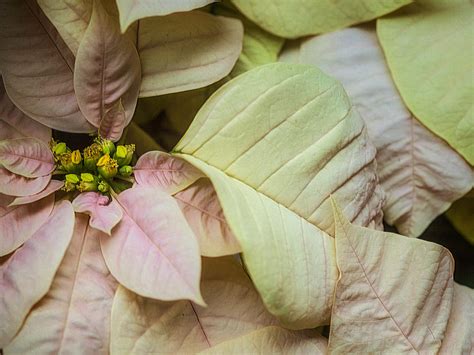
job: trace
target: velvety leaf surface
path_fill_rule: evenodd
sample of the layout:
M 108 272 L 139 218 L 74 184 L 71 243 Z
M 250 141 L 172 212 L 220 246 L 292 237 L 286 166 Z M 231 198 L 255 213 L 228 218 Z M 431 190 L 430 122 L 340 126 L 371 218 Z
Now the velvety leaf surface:
M 62 40 L 53 26 L 33 0 L 1 0 L 0 5 L 0 65 L 6 90 L 13 103 L 30 117 L 49 127 L 70 132 L 89 132 L 94 129 L 86 120 L 80 111 L 74 92 L 73 85 L 74 57 Z
M 141 156 L 134 167 L 134 176 L 138 184 L 142 186 L 157 188 L 172 195 L 184 189 L 195 182 L 198 179 L 204 176 L 199 170 L 187 162 L 181 159 L 164 152 L 156 151 L 150 151 Z
M 72 208 L 69 202 L 64 201 L 57 203 L 51 215 L 39 229 L 17 250 L 0 267 L 0 347 L 4 348 L 18 331 L 31 307 L 47 293 L 56 272 L 64 255 L 72 236 L 74 225 L 74 216 Z M 42 324 L 36 331 L 47 329 L 50 324 Z M 2 222 L 2 229 L 7 225 Z M 32 347 L 31 351 L 35 351 Z
M 37 194 L 41 192 L 49 183 L 51 179 L 51 175 L 44 176 L 36 178 L 28 178 L 15 174 L 4 168 L 0 164 L 0 193 L 7 195 L 16 196 L 28 196 Z
M 102 118 L 100 122 L 99 131 L 99 135 L 104 138 L 109 139 L 115 142 L 120 139 L 125 128 L 129 122 L 129 118 L 127 118 L 127 115 L 120 99 L 115 104 L 106 111 Z
M 10 345 L 4 348 L 4 354 L 43 354 L 47 353 L 56 354 L 70 353 L 79 354 L 109 354 L 109 344 L 110 315 L 113 297 L 117 284 L 108 271 L 102 256 L 97 233 L 88 226 L 88 218 L 84 215 L 77 215 L 75 225 L 73 238 L 59 267 L 49 291 L 41 301 L 37 303 L 28 316 L 22 328 Z M 48 261 L 47 257 L 41 260 Z
M 340 0 L 335 2 L 330 0 L 231 0 L 244 15 L 266 30 L 279 36 L 287 38 L 294 38 L 312 34 L 317 34 L 332 31 L 358 23 L 365 22 L 384 15 L 412 2 L 412 0 L 362 0 L 358 1 L 348 0 Z
M 446 215 L 451 223 L 455 228 L 460 233 L 472 244 L 474 244 L 474 190 L 473 190 L 462 198 L 454 203 L 451 208 L 447 211 Z
M 88 26 L 91 17 L 93 0 L 37 0 L 38 4 L 48 18 L 53 24 L 74 55 L 76 55 L 81 41 Z
M 273 326 L 269 326 L 245 335 L 222 343 L 207 350 L 200 352 L 200 354 L 233 354 L 237 355 L 244 354 L 319 354 L 327 354 L 327 339 L 315 332 L 307 331 L 307 334 L 302 332 L 292 331 L 279 327 Z
M 405 102 L 410 110 L 425 126 L 445 140 L 472 164 L 474 164 L 474 90 L 472 78 L 474 64 L 470 50 L 474 39 L 474 3 L 468 0 L 418 0 L 411 5 L 377 22 L 377 32 L 395 82 Z
M 242 47 L 243 27 L 239 20 L 215 16 L 201 12 L 187 12 L 160 17 L 148 18 L 140 21 L 137 48 L 139 52 L 142 68 L 142 82 L 140 92 L 141 97 L 153 96 L 199 88 L 214 83 L 226 76 L 232 69 L 240 53 Z
M 336 225 L 336 255 L 340 276 L 336 286 L 335 297 L 331 320 L 331 329 L 329 341 L 329 352 L 337 354 L 358 353 L 381 353 L 434 354 L 439 351 L 447 326 L 453 299 L 453 280 L 454 260 L 448 250 L 439 245 L 421 240 L 408 238 L 395 234 L 372 230 L 350 224 L 338 207 L 334 205 Z
M 48 219 L 54 205 L 54 196 L 49 196 L 40 200 L 33 204 L 5 207 L 0 206 L 0 256 L 6 255 L 12 252 L 30 238 Z
M 11 172 L 25 177 L 32 178 L 40 177 L 50 175 L 55 168 L 55 164 L 52 152 L 47 144 L 35 138 L 26 138 L 9 139 L 0 141 L 0 164 L 5 168 Z
M 84 213 L 88 214 L 91 217 L 89 221 L 90 226 L 103 232 L 111 236 L 111 231 L 121 220 L 123 213 L 121 207 L 114 198 L 109 201 L 109 197 L 108 197 L 96 192 L 86 192 L 78 195 L 73 201 L 73 205 L 75 212 Z
M 141 71 L 140 66 L 140 59 L 134 45 L 129 38 L 121 34 L 117 19 L 109 15 L 100 1 L 94 1 L 91 19 L 77 52 L 74 74 L 74 88 L 76 92 L 79 107 L 88 121 L 98 128 L 103 117 L 109 122 L 114 121 L 123 129 L 130 121 L 134 112 L 140 86 Z M 121 102 L 125 111 L 125 121 L 123 117 L 123 112 L 115 106 Z M 107 122 L 108 127 L 113 125 Z
M 381 183 L 387 195 L 387 201 L 384 207 L 384 217 L 389 224 L 395 225 L 400 233 L 404 235 L 418 237 L 433 220 L 447 209 L 451 203 L 459 198 L 471 189 L 474 179 L 472 169 L 467 162 L 442 140 L 433 134 L 416 120 L 406 108 L 393 82 L 373 28 L 368 27 L 351 28 L 319 36 L 303 41 L 299 47 L 297 62 L 314 65 L 341 81 L 351 98 L 352 102 L 367 124 L 369 134 L 377 149 L 377 169 Z
M 0 140 L 28 137 L 33 137 L 47 143 L 50 141 L 52 133 L 51 129 L 33 120 L 27 116 L 15 106 L 6 93 L 2 78 L 0 77 Z
M 200 179 L 192 185 L 174 195 L 189 225 L 198 239 L 201 255 L 211 257 L 235 254 L 241 252 L 241 247 L 232 232 L 226 220 L 221 206 L 214 188 L 209 179 Z
M 28 204 L 41 200 L 45 197 L 50 195 L 59 190 L 64 186 L 64 182 L 56 180 L 50 180 L 47 186 L 40 192 L 36 194 L 28 196 L 14 198 L 10 204 L 9 202 L 9 206 L 14 206 Z
M 200 307 L 188 301 L 171 302 L 164 302 L 143 298 L 120 286 L 114 300 L 112 315 L 111 348 L 112 353 L 141 353 L 146 352 L 159 354 L 180 353 L 195 353 L 212 347 L 229 340 L 235 339 L 259 329 L 269 329 L 268 326 L 277 325 L 276 319 L 267 312 L 250 280 L 236 259 L 232 257 L 223 258 L 203 259 L 203 269 L 201 287 L 207 307 Z M 262 344 L 265 354 L 271 349 L 271 343 Z M 280 332 L 284 332 L 280 327 Z
M 239 12 L 230 4 L 218 4 L 213 11 L 215 14 L 239 19 L 242 23 L 244 27 L 244 33 L 242 51 L 231 73 L 231 76 L 236 76 L 258 66 L 269 63 L 276 62 L 278 58 L 278 54 L 284 43 L 284 39 L 267 32 L 248 19 Z
M 453 300 L 449 319 L 445 335 L 439 353 L 442 354 L 467 354 L 472 353 L 474 346 L 474 290 L 465 286 L 454 283 L 454 289 Z
M 382 219 L 381 208 L 383 197 L 375 172 L 375 149 L 368 140 L 363 121 L 353 109 L 341 85 L 318 70 L 309 66 L 276 63 L 259 67 L 237 77 L 218 90 L 201 109 L 186 134 L 175 149 L 179 156 L 187 160 L 207 174 L 213 183 L 230 227 L 242 248 L 248 270 L 268 309 L 288 326 L 295 328 L 314 327 L 328 322 L 331 303 L 331 294 L 337 273 L 335 268 L 333 239 L 326 233 L 333 234 L 332 212 L 329 199 L 330 193 L 340 198 L 351 219 L 362 225 L 379 225 Z
M 122 192 L 117 199 L 123 211 L 123 218 L 115 228 L 112 237 L 102 234 L 100 238 L 102 250 L 108 267 L 116 279 L 127 288 L 143 296 L 164 300 L 189 299 L 203 305 L 199 289 L 200 268 L 200 257 L 198 243 L 173 197 L 158 189 L 152 188 L 136 187 Z
M 119 9 L 120 17 L 120 24 L 123 32 L 135 21 L 143 18 L 155 16 L 162 16 L 177 12 L 183 12 L 192 10 L 206 5 L 215 1 L 216 0 L 143 0 L 139 1 L 117 0 L 117 5 Z

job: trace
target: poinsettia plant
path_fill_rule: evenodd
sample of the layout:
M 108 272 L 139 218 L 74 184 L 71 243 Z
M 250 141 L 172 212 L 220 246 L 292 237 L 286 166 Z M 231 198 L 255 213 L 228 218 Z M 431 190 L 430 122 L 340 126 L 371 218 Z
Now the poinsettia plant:
M 323 1 L 159 0 L 0 0 L 0 349 L 3 354 L 52 353 L 105 354 L 179 353 L 251 354 L 384 353 L 471 354 L 474 344 L 474 290 L 453 281 L 454 259 L 448 248 L 419 238 L 444 211 L 456 230 L 473 242 L 474 131 L 472 65 L 473 5 L 467 0 L 400 0 L 327 3 Z

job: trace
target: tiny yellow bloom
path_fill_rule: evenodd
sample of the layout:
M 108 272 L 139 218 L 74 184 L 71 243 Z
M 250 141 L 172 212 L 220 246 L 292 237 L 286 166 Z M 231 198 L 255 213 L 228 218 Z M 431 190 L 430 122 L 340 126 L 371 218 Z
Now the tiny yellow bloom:
M 106 154 L 104 155 L 98 160 L 97 165 L 98 167 L 107 165 L 110 160 L 111 159 L 109 154 Z
M 71 155 L 71 159 L 74 164 L 78 164 L 80 163 L 82 159 L 81 154 L 79 150 L 74 150 Z

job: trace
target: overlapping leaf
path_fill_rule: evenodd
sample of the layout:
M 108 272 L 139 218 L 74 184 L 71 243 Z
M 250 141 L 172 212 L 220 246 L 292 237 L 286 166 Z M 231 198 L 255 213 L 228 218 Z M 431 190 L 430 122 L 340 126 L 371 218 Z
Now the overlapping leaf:
M 232 232 L 226 220 L 221 206 L 216 193 L 212 184 L 208 179 L 200 179 L 184 190 L 175 194 L 174 197 L 177 201 L 190 226 L 198 239 L 201 255 L 212 257 L 235 254 L 241 252 L 241 247 Z
M 344 0 L 335 2 L 330 0 L 231 0 L 243 14 L 266 30 L 279 36 L 287 38 L 294 38 L 312 34 L 317 34 L 332 31 L 358 23 L 368 21 L 391 12 L 413 1 L 411 0 L 362 0 L 358 1 Z
M 7 207 L 0 206 L 0 224 L 2 227 L 0 230 L 0 256 L 6 255 L 12 252 L 26 241 L 45 223 L 53 209 L 54 203 L 54 199 L 51 195 L 33 204 L 22 205 Z
M 108 344 L 110 324 L 110 315 L 113 297 L 117 284 L 108 271 L 102 256 L 97 233 L 88 226 L 88 218 L 84 215 L 77 215 L 72 240 L 61 263 L 48 293 L 32 310 L 26 319 L 21 330 L 8 347 L 3 348 L 6 354 L 66 353 L 83 353 L 108 354 Z M 74 223 L 74 216 L 70 215 L 70 223 Z
M 290 333 L 277 326 L 277 320 L 267 312 L 250 280 L 236 260 L 232 257 L 203 259 L 203 272 L 201 287 L 207 307 L 200 307 L 188 301 L 164 302 L 143 298 L 121 287 L 117 291 L 114 301 L 112 316 L 111 349 L 112 353 L 134 353 L 149 352 L 157 354 L 180 353 L 196 353 L 206 349 L 218 351 L 225 349 L 224 353 L 233 348 L 232 344 L 226 344 L 226 341 L 239 341 L 243 335 L 249 337 L 245 342 L 246 346 L 250 345 L 252 340 L 256 341 L 258 349 L 264 353 L 270 353 L 274 351 L 312 349 L 316 352 L 318 343 L 324 346 L 324 339 L 315 333 L 312 339 L 296 332 L 279 339 L 288 341 L 286 349 L 277 339 L 274 333 Z M 262 334 L 254 334 L 256 330 L 261 330 Z
M 232 69 L 241 51 L 243 32 L 242 24 L 238 20 L 211 15 L 203 12 L 189 12 L 145 19 L 140 21 L 137 46 L 142 66 L 142 83 L 139 96 L 144 97 L 160 95 L 203 87 L 218 81 L 227 75 Z
M 103 232 L 109 235 L 111 235 L 112 228 L 116 226 L 120 221 L 123 215 L 121 207 L 115 200 L 96 192 L 87 192 L 79 194 L 74 200 L 73 203 L 74 210 L 79 213 L 85 213 L 91 216 L 89 222 L 90 226 Z
M 35 138 L 24 137 L 26 138 L 7 139 L 0 141 L 0 164 L 6 169 L 15 174 L 30 178 L 35 178 L 50 175 L 55 168 L 55 165 L 53 155 L 48 145 L 45 143 Z
M 175 149 L 175 154 L 187 160 L 208 175 L 214 185 L 231 229 L 241 246 L 249 272 L 267 307 L 287 325 L 296 328 L 316 326 L 328 322 L 331 303 L 331 294 L 336 276 L 333 241 L 326 232 L 333 234 L 332 213 L 328 198 L 331 193 L 340 198 L 346 211 L 357 224 L 372 225 L 380 224 L 383 195 L 377 182 L 374 159 L 375 149 L 368 141 L 363 122 L 352 108 L 342 88 L 337 82 L 312 67 L 277 63 L 256 68 L 232 80 L 216 92 L 201 109 L 186 134 Z
M 54 180 L 50 180 L 47 186 L 41 191 L 33 195 L 26 196 L 20 197 L 13 197 L 12 201 L 9 204 L 9 206 L 13 206 L 20 205 L 29 204 L 40 200 L 47 196 L 48 196 L 61 189 L 64 185 L 63 181 Z
M 8 354 L 8 350 L 4 348 L 10 341 L 20 328 L 30 308 L 44 296 L 47 292 L 69 244 L 73 231 L 73 211 L 70 203 L 64 201 L 57 204 L 48 220 L 26 241 L 24 245 L 12 254 L 4 263 L 0 264 L 0 345 Z M 41 323 L 29 336 L 33 337 L 53 325 Z M 25 225 L 32 222 L 31 218 L 23 221 Z M 36 351 L 36 348 L 32 347 L 24 350 Z M 2 222 L 2 228 L 7 225 Z
M 33 120 L 27 116 L 12 103 L 5 90 L 3 80 L 0 75 L 0 140 L 28 137 L 36 138 L 46 143 L 50 141 L 51 137 L 51 129 Z
M 216 0 L 144 0 L 131 2 L 127 0 L 117 0 L 117 5 L 119 9 L 120 17 L 120 22 L 123 33 L 133 22 L 143 18 L 155 16 L 162 16 L 177 12 L 189 11 L 206 5 Z
M 76 55 L 81 41 L 88 26 L 91 17 L 93 0 L 37 0 L 39 6 L 40 6 L 44 13 L 53 24 L 74 55 Z
M 117 201 L 123 210 L 123 216 L 120 222 L 115 228 L 111 237 L 105 234 L 100 235 L 101 247 L 108 267 L 116 279 L 127 288 L 143 296 L 164 300 L 189 299 L 203 305 L 199 289 L 200 265 L 200 257 L 198 243 L 174 199 L 160 189 L 136 187 L 123 192 L 117 197 Z
M 329 351 L 334 354 L 359 353 L 438 353 L 446 331 L 453 300 L 453 279 L 454 261 L 448 250 L 436 244 L 420 240 L 407 238 L 399 235 L 372 230 L 350 224 L 335 204 L 334 209 L 336 225 L 336 254 L 340 277 L 336 286 L 335 299 L 331 319 L 331 329 L 329 343 Z M 467 323 L 473 321 L 466 318 Z
M 108 127 L 112 126 L 111 122 L 117 120 L 122 130 L 130 121 L 134 112 L 139 91 L 141 74 L 139 57 L 134 45 L 126 36 L 121 34 L 117 20 L 108 14 L 101 2 L 97 0 L 94 3 L 91 19 L 77 52 L 76 63 L 74 73 L 74 85 L 79 106 L 87 120 L 98 128 L 101 121 L 106 116 Z M 125 112 L 125 119 L 121 118 L 120 110 L 109 110 L 121 102 Z M 118 117 L 108 117 L 114 112 Z
M 377 149 L 377 168 L 382 186 L 387 194 L 387 201 L 384 207 L 384 213 L 387 223 L 395 225 L 401 234 L 418 237 L 432 221 L 455 201 L 471 189 L 474 179 L 472 170 L 468 163 L 444 142 L 419 123 L 406 108 L 393 83 L 374 32 L 370 26 L 346 29 L 305 40 L 298 46 L 296 57 L 288 60 L 314 65 L 341 81 L 359 112 L 367 125 L 369 134 Z M 283 52 L 283 57 L 289 55 Z
M 258 66 L 277 61 L 278 54 L 284 43 L 284 39 L 267 32 L 262 29 L 237 11 L 234 7 L 229 4 L 218 4 L 215 8 L 213 12 L 219 15 L 236 18 L 242 21 L 244 28 L 244 33 L 242 51 L 231 73 L 231 76 L 236 76 Z
M 13 173 L 1 166 L 0 167 L 0 193 L 3 194 L 13 196 L 28 196 L 37 194 L 44 190 L 49 183 L 51 179 L 51 175 L 43 176 L 36 178 L 27 178 Z
M 51 128 L 73 132 L 89 132 L 94 129 L 86 120 L 80 111 L 74 92 L 73 79 L 74 57 L 60 37 L 55 29 L 33 0 L 1 0 L 0 5 L 0 66 L 6 90 L 13 103 L 30 117 Z
M 473 190 L 462 198 L 454 203 L 451 208 L 447 211 L 446 215 L 454 227 L 472 244 L 474 244 L 474 190 Z
M 472 77 L 474 66 L 471 49 L 474 38 L 474 3 L 468 0 L 417 0 L 415 3 L 377 22 L 377 33 L 385 53 L 394 80 L 405 102 L 410 110 L 426 127 L 445 140 L 461 154 L 469 163 L 474 164 L 474 88 Z
M 153 187 L 164 191 L 170 195 L 172 195 L 184 189 L 203 176 L 201 172 L 193 166 L 186 162 L 167 153 L 158 151 L 150 151 L 141 156 L 134 167 L 134 176 L 138 184 L 147 187 Z

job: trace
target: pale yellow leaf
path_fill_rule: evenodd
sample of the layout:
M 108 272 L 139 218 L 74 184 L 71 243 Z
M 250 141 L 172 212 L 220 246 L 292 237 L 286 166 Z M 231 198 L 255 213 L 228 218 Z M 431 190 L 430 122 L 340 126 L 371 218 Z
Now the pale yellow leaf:
M 121 27 L 123 32 L 135 21 L 144 18 L 155 16 L 162 16 L 177 12 L 184 12 L 208 5 L 217 0 L 142 0 L 138 1 L 122 0 L 117 0 L 117 5 L 119 9 Z
M 395 82 L 405 102 L 410 110 L 426 127 L 445 140 L 464 157 L 470 164 L 474 165 L 474 65 L 473 57 L 474 51 L 474 2 L 470 0 L 417 0 L 412 4 L 391 15 L 379 20 L 377 24 L 377 33 Z
M 409 236 L 418 237 L 435 218 L 449 208 L 450 204 L 471 189 L 474 179 L 474 175 L 469 164 L 441 139 L 433 134 L 416 120 L 405 106 L 393 82 L 372 26 L 365 26 L 346 29 L 304 40 L 299 46 L 297 57 L 283 59 L 314 65 L 341 81 L 355 106 L 366 123 L 369 135 L 377 149 L 377 169 L 381 183 L 387 195 L 387 201 L 384 207 L 384 217 L 389 224 L 395 225 L 401 234 Z
M 141 97 L 153 96 L 199 88 L 209 85 L 225 77 L 232 69 L 240 53 L 242 46 L 243 29 L 240 21 L 233 19 L 211 15 L 203 12 L 191 12 L 187 13 L 179 13 L 161 17 L 148 18 L 140 21 L 137 46 L 142 64 L 142 83 L 140 93 Z
M 412 0 L 318 0 L 231 0 L 244 15 L 266 30 L 279 36 L 287 38 L 294 38 L 312 34 L 317 34 L 332 31 L 358 23 L 365 22 L 384 15 L 412 2 Z
M 187 160 L 207 174 L 213 183 L 230 227 L 242 248 L 244 258 L 250 274 L 268 309 L 290 328 L 314 327 L 328 322 L 334 284 L 336 276 L 333 239 L 326 233 L 333 234 L 334 228 L 329 197 L 332 193 L 341 200 L 347 214 L 358 224 L 375 226 L 381 224 L 383 197 L 375 172 L 375 149 L 368 140 L 363 122 L 352 107 L 340 84 L 316 69 L 309 66 L 276 63 L 259 67 L 237 77 L 219 89 L 201 109 L 185 135 L 175 148 L 175 154 Z

